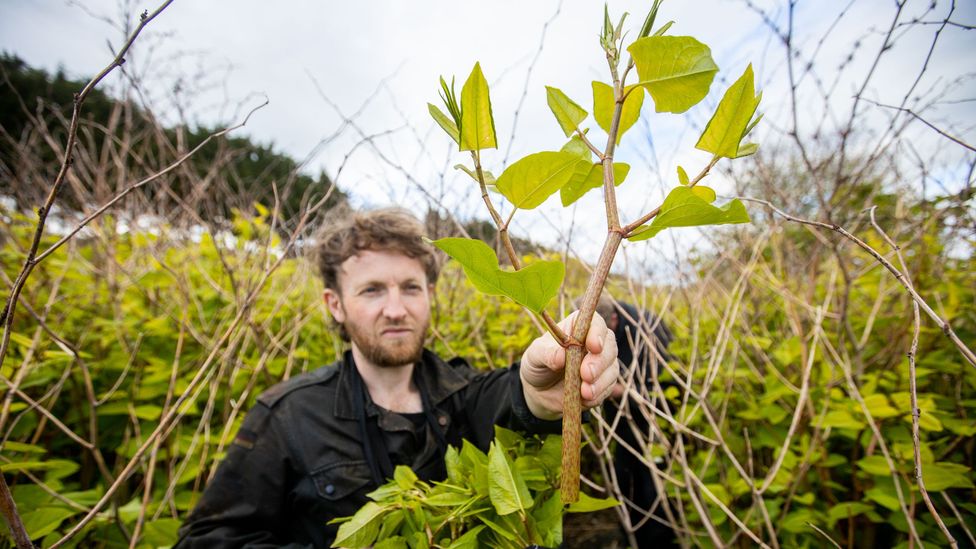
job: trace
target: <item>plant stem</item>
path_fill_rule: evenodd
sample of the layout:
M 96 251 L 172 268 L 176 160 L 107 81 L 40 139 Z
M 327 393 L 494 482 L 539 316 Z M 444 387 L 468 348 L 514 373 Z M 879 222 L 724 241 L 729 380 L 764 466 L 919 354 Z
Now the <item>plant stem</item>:
M 48 214 L 66 180 L 73 161 L 73 154 L 76 143 L 82 105 L 90 93 L 107 75 L 125 62 L 125 56 L 140 33 L 147 24 L 168 7 L 173 0 L 166 0 L 152 13 L 144 12 L 139 24 L 119 50 L 114 59 L 79 92 L 74 95 L 72 114 L 68 129 L 62 162 L 44 204 L 37 209 L 38 220 L 30 248 L 26 255 L 22 268 L 9 294 L 5 305 L 0 313 L 0 322 L 3 326 L 2 340 L 0 338 L 0 367 L 6 357 L 15 314 L 20 294 L 34 268 L 43 257 L 37 257 L 37 252 L 43 235 Z M 6 482 L 3 479 L 0 483 L 0 510 L 10 529 L 18 549 L 33 548 Z
M 17 511 L 16 506 L 9 489 L 4 476 L 0 473 L 0 510 L 6 520 L 14 541 L 18 549 L 33 549 L 34 547 L 28 535 L 21 519 Z
M 608 133 L 608 138 L 605 152 L 601 155 L 608 234 L 599 258 L 590 278 L 572 329 L 570 344 L 566 345 L 566 360 L 564 374 L 562 468 L 560 492 L 562 503 L 573 503 L 579 499 L 581 420 L 581 363 L 585 353 L 585 342 L 591 321 L 617 251 L 624 235 L 620 228 L 618 209 L 615 196 L 615 184 L 613 172 L 613 159 L 625 97 L 623 83 L 618 76 L 616 62 L 607 51 L 614 87 L 615 106 Z
M 501 216 L 494 206 L 489 195 L 482 167 L 480 161 L 480 155 L 478 151 L 471 152 L 482 195 L 483 200 L 497 228 L 499 238 L 513 267 L 516 271 L 521 269 L 519 257 L 515 249 L 508 232 L 508 226 L 514 214 L 514 210 L 507 220 L 503 221 Z M 545 310 L 540 315 L 547 329 L 560 344 L 564 347 L 575 343 L 573 339 L 561 329 L 553 318 Z
M 579 480 L 581 425 L 581 402 L 580 393 L 581 379 L 580 368 L 585 352 L 583 345 L 600 296 L 608 276 L 613 260 L 622 240 L 622 234 L 618 231 L 609 231 L 599 259 L 591 276 L 578 313 L 573 325 L 571 335 L 579 343 L 573 343 L 567 347 L 564 379 L 561 482 L 560 489 L 562 503 L 571 503 L 577 501 L 579 496 Z

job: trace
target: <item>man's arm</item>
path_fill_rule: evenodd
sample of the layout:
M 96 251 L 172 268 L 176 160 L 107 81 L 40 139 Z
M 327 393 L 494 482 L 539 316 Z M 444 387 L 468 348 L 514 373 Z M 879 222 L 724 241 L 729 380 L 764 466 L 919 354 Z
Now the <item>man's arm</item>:
M 520 373 L 526 404 L 534 416 L 543 420 L 556 419 L 562 417 L 563 383 L 566 354 L 564 348 L 547 332 L 532 342 L 522 356 Z M 581 365 L 581 401 L 584 408 L 591 408 L 600 404 L 609 396 L 618 376 L 617 346 L 614 334 L 599 315 L 594 314 L 585 343 L 586 354 Z M 578 312 L 575 312 L 558 324 L 564 331 L 570 332 Z

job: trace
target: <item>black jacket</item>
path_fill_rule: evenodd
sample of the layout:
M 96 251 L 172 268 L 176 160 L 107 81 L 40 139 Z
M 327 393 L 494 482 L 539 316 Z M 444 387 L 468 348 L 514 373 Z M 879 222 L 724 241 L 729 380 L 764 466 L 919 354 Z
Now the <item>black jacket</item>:
M 350 369 L 355 367 L 348 351 L 342 361 L 278 384 L 262 394 L 244 420 L 233 443 L 197 505 L 181 529 L 177 548 L 262 547 L 330 547 L 338 527 L 326 523 L 333 518 L 352 515 L 367 501 L 366 494 L 377 487 L 364 454 L 354 402 Z M 380 409 L 365 396 L 366 422 L 377 422 L 392 463 L 410 465 L 421 478 L 440 480 L 444 476 L 443 454 L 431 430 L 438 425 L 448 444 L 459 445 L 464 438 L 486 451 L 496 424 L 527 432 L 557 432 L 561 423 L 539 420 L 530 413 L 524 399 L 517 364 L 508 369 L 479 373 L 462 361 L 448 364 L 427 350 L 419 366 L 436 422 L 417 424 L 401 415 Z

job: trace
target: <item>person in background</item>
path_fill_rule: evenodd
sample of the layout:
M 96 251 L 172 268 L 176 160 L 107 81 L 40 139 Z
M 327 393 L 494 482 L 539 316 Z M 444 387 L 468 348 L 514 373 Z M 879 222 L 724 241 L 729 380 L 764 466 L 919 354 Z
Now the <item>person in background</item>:
M 652 374 L 660 372 L 660 364 L 669 359 L 667 349 L 674 336 L 660 318 L 647 311 L 642 312 L 632 305 L 612 300 L 607 294 L 603 294 L 597 306 L 597 313 L 606 320 L 607 327 L 615 334 L 622 374 L 626 380 L 633 367 L 632 383 L 634 387 L 645 387 L 649 395 L 652 387 Z M 643 523 L 633 534 L 639 549 L 677 547 L 675 534 L 669 526 L 652 518 L 644 519 L 658 497 L 651 470 L 625 445 L 617 442 L 613 456 L 613 465 L 620 492 L 633 505 L 626 505 L 632 526 Z M 627 396 L 630 421 L 623 419 L 617 423 L 615 433 L 626 445 L 638 451 L 643 451 L 642 444 L 635 435 L 634 430 L 643 433 L 645 441 L 649 435 L 649 425 L 644 415 L 638 411 L 639 403 Z M 603 404 L 605 418 L 611 423 L 623 405 L 626 387 L 618 382 L 613 391 L 613 397 Z M 654 514 L 659 517 L 663 514 L 659 511 Z
M 424 347 L 431 315 L 431 298 L 441 265 L 435 249 L 423 240 L 423 225 L 405 210 L 385 209 L 337 217 L 318 237 L 318 263 L 325 285 L 324 300 L 341 336 L 351 346 L 337 362 L 280 383 L 261 394 L 245 418 L 218 469 L 180 531 L 177 548 L 296 547 L 330 548 L 339 527 L 327 523 L 332 519 L 354 514 L 367 501 L 366 494 L 388 481 L 398 464 L 409 465 L 422 480 L 443 480 L 446 475 L 444 455 L 448 445 L 459 446 L 465 438 L 486 452 L 496 424 L 530 433 L 558 432 L 561 427 L 564 349 L 548 334 L 533 340 L 519 362 L 506 369 L 478 372 L 462 361 L 446 361 Z M 584 344 L 587 352 L 582 365 L 581 400 L 586 409 L 597 405 L 609 396 L 618 374 L 615 338 L 602 319 L 595 316 Z M 573 314 L 560 324 L 569 331 Z

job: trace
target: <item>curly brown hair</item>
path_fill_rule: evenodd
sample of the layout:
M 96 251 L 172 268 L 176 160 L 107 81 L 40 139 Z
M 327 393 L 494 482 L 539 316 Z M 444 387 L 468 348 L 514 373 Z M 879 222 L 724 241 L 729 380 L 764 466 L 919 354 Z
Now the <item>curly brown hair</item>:
M 339 292 L 338 272 L 343 262 L 365 250 L 397 252 L 419 261 L 424 268 L 429 284 L 435 284 L 440 271 L 441 261 L 434 248 L 423 240 L 424 226 L 413 214 L 401 208 L 385 208 L 364 212 L 337 212 L 332 223 L 326 224 L 318 235 L 316 249 L 316 259 L 325 287 Z

